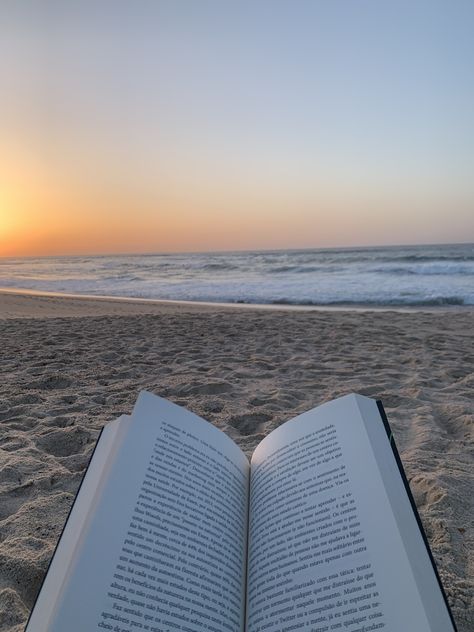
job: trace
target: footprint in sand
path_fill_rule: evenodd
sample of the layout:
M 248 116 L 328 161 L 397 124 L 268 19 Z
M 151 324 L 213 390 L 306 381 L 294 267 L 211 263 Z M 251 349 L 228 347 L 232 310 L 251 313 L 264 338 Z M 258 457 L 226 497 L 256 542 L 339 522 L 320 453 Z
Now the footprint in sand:
M 431 508 L 445 498 L 446 494 L 446 490 L 441 486 L 440 482 L 436 481 L 433 477 L 425 474 L 416 474 L 410 481 L 410 487 L 418 507 L 430 506 Z
M 33 385 L 42 390 L 46 390 L 63 389 L 68 388 L 72 383 L 70 379 L 66 377 L 59 374 L 53 374 L 48 376 L 44 379 Z
M 270 414 L 259 412 L 230 417 L 229 424 L 237 430 L 243 435 L 252 435 L 263 432 L 265 424 L 272 418 Z
M 195 395 L 201 394 L 202 395 L 215 395 L 219 394 L 226 393 L 232 390 L 232 386 L 230 383 L 223 381 L 214 381 L 216 382 L 200 383 L 195 383 L 190 386 L 183 385 L 178 394 Z
M 34 491 L 34 482 L 31 479 L 22 485 L 18 485 L 0 494 L 0 520 L 3 520 L 9 516 L 16 513 L 21 506 L 27 501 L 29 501 Z
M 2 612 L 2 622 L 5 630 L 9 630 L 13 628 L 13 626 L 24 623 L 28 615 L 28 610 L 26 609 L 24 604 L 16 592 L 10 588 L 5 588 L 0 591 L 0 609 Z
M 72 454 L 76 454 L 83 451 L 84 446 L 90 443 L 91 439 L 90 433 L 76 427 L 62 430 L 56 430 L 40 436 L 36 440 L 37 447 L 54 456 L 68 456 Z
M 15 452 L 29 445 L 29 441 L 23 437 L 18 437 L 14 435 L 6 435 L 0 439 L 0 448 L 5 451 L 10 452 Z

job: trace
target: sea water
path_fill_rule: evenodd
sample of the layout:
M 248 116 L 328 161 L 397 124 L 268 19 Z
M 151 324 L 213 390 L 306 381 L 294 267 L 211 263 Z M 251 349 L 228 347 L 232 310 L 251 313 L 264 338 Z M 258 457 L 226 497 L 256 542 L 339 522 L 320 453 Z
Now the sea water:
M 474 244 L 262 251 L 183 254 L 148 254 L 104 256 L 77 256 L 0 259 L 0 287 L 78 294 L 214 302 L 301 305 L 426 306 L 474 305 Z

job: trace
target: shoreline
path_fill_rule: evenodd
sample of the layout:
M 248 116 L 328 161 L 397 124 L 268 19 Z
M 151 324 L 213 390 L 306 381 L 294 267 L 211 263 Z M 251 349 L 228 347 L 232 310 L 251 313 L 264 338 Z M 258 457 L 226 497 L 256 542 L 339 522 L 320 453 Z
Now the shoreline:
M 0 288 L 0 320 L 12 318 L 35 318 L 35 309 L 39 312 L 37 317 L 79 316 L 96 315 L 107 313 L 153 313 L 172 310 L 213 311 L 229 311 L 283 312 L 306 313 L 311 312 L 334 313 L 384 313 L 389 312 L 402 313 L 426 313 L 441 314 L 474 312 L 474 305 L 421 305 L 417 306 L 348 304 L 332 305 L 296 305 L 290 304 L 226 303 L 145 298 L 64 293 L 16 288 Z

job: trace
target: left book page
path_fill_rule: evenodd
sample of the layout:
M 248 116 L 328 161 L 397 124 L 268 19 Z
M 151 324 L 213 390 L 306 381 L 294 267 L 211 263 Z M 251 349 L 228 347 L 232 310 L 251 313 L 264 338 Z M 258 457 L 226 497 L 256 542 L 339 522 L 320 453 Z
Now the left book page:
M 144 630 L 155 632 L 166 630 L 200 630 L 240 632 L 244 629 L 245 577 L 249 471 L 249 461 L 232 440 L 212 425 L 180 407 L 148 393 L 141 393 L 130 419 L 123 419 L 113 440 L 106 441 L 112 433 L 103 432 L 25 632 L 88 632 Z M 56 584 L 51 591 L 47 584 Z

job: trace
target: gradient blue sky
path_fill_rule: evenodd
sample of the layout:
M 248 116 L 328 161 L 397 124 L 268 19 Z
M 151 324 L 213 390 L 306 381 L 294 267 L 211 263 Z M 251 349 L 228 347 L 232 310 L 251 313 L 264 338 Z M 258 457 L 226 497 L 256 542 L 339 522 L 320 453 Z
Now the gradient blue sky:
M 4 2 L 0 6 L 0 74 L 4 93 L 0 109 L 0 232 L 0 254 L 190 250 L 474 241 L 474 37 L 474 3 L 458 1 L 278 0 L 233 1 L 205 0 Z

